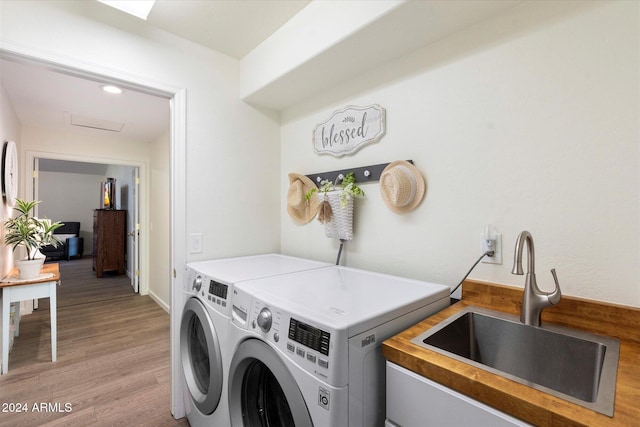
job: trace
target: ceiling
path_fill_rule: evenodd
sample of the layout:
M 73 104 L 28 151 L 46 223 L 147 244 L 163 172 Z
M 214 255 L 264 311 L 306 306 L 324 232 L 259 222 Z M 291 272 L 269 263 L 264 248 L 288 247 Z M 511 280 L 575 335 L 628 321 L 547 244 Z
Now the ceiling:
M 22 125 L 52 129 L 73 129 L 91 134 L 96 132 L 107 133 L 119 138 L 124 138 L 134 141 L 147 142 L 157 140 L 169 127 L 169 100 L 125 89 L 122 94 L 117 95 L 104 92 L 101 88 L 102 83 L 65 74 L 47 69 L 41 66 L 2 59 L 0 63 L 0 77 L 16 114 Z
M 162 0 L 155 3 L 146 21 L 153 26 L 239 59 L 246 55 L 302 9 L 309 4 L 311 0 L 204 0 L 170 1 Z
M 0 77 L 20 122 L 24 125 L 60 129 L 72 129 L 90 133 L 94 132 L 105 133 L 135 141 L 147 142 L 155 140 L 169 129 L 169 100 L 128 89 L 119 95 L 110 95 L 101 90 L 101 83 L 70 75 L 36 65 L 0 58 Z M 308 4 L 309 0 L 239 0 L 168 1 L 157 1 L 147 19 L 148 24 L 239 59 L 254 48 Z M 109 8 L 97 1 L 95 7 Z M 125 13 L 115 10 L 110 13 Z

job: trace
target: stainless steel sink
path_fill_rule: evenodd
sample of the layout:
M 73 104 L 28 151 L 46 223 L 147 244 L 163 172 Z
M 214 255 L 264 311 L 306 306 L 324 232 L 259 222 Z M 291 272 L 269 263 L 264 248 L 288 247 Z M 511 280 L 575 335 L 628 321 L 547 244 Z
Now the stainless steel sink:
M 545 324 L 541 327 L 528 326 L 521 323 L 516 316 L 477 307 L 467 307 L 414 339 L 413 343 L 470 364 L 609 416 L 613 416 L 619 347 L 619 340 L 553 325 Z

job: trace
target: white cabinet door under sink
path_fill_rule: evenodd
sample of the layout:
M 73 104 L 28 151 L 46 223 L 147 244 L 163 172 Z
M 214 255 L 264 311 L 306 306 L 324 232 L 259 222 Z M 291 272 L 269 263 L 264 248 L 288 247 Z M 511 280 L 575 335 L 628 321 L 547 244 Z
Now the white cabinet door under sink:
M 531 426 L 526 423 L 455 391 L 390 362 L 386 364 L 386 382 L 387 416 L 386 427 L 427 427 L 432 426 L 465 427 L 471 426 L 478 427 Z

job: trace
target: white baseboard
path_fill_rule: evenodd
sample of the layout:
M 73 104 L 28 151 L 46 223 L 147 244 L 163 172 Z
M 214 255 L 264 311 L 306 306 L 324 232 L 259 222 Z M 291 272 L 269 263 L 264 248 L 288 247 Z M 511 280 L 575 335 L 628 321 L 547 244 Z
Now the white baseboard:
M 170 313 L 170 306 L 153 292 L 150 289 L 148 295 L 162 308 L 168 313 Z

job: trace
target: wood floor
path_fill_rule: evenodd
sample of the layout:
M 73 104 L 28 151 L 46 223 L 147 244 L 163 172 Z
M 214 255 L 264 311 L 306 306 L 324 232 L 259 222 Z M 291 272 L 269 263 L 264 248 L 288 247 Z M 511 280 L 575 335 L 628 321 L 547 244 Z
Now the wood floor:
M 174 420 L 170 412 L 170 350 L 169 315 L 149 297 L 133 294 L 128 277 L 105 274 L 103 278 L 95 278 L 90 257 L 78 260 L 60 261 L 61 285 L 58 289 L 58 351 L 56 363 L 51 361 L 49 306 L 48 299 L 41 299 L 39 309 L 30 315 L 23 317 L 20 326 L 20 336 L 16 338 L 9 362 L 9 373 L 0 377 L 0 426 L 188 426 L 186 419 Z M 16 412 L 16 404 L 27 412 Z

